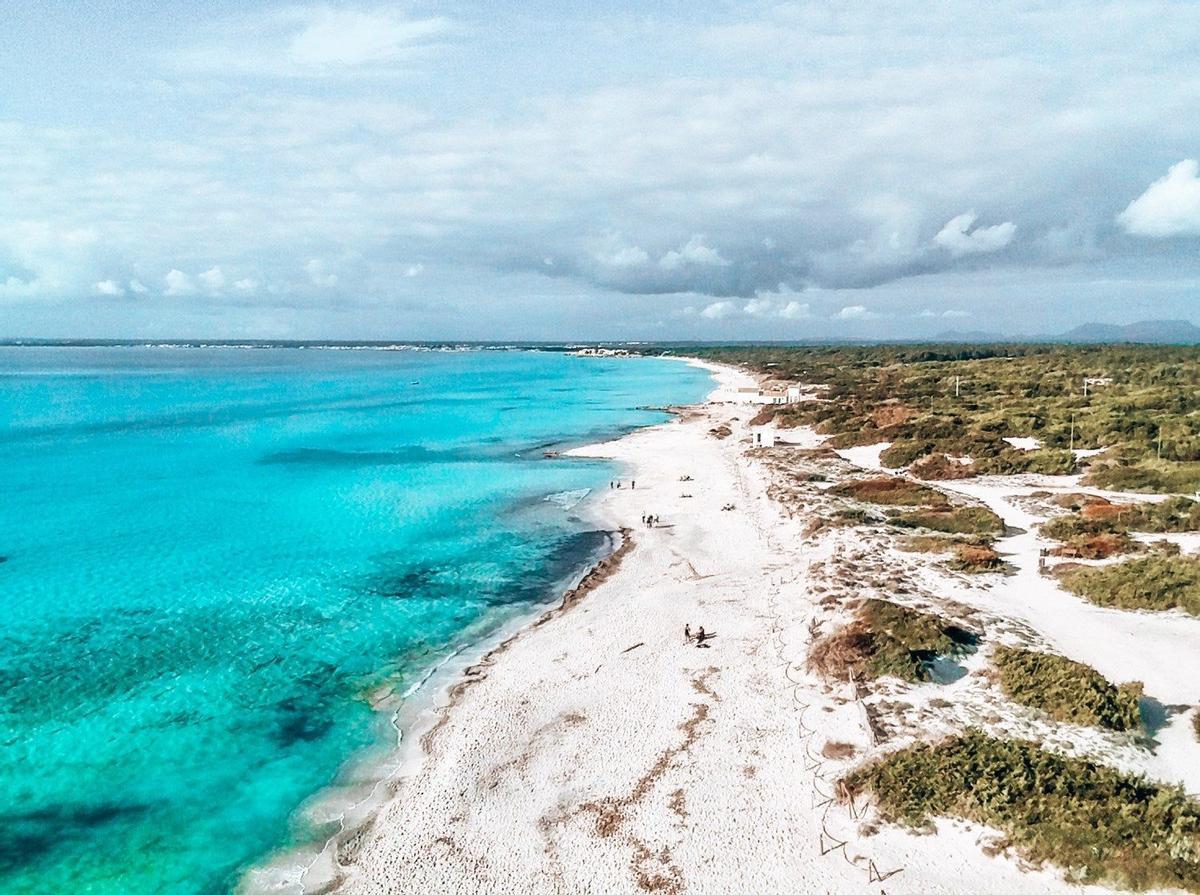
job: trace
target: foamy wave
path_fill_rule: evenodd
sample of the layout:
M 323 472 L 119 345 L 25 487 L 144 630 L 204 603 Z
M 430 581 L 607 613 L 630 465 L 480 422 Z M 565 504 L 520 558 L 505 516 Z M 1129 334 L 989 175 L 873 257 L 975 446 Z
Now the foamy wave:
M 591 489 L 580 489 L 558 492 L 547 495 L 544 499 L 561 507 L 565 510 L 571 509 L 583 501 L 588 495 Z

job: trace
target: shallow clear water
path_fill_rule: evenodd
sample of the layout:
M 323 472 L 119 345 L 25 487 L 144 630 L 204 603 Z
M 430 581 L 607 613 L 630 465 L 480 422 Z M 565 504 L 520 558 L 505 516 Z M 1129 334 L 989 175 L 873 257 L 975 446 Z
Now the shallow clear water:
M 669 361 L 581 359 L 546 353 L 92 348 L 0 348 L 0 863 L 0 892 L 202 893 L 228 891 L 241 867 L 297 835 L 288 819 L 307 796 L 333 780 L 344 761 L 379 737 L 379 722 L 362 695 L 384 683 L 403 687 L 464 639 L 479 637 L 514 609 L 542 600 L 604 547 L 604 539 L 571 514 L 582 492 L 607 483 L 614 471 L 602 462 L 543 458 L 546 446 L 594 440 L 665 418 L 640 406 L 696 401 L 710 388 L 707 374 Z

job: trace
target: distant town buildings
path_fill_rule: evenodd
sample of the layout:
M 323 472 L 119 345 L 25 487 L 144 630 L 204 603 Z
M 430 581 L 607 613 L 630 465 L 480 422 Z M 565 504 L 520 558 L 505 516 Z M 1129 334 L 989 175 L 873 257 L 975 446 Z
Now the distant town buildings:
M 584 347 L 571 352 L 574 356 L 589 357 L 630 357 L 631 353 L 627 349 L 596 347 Z

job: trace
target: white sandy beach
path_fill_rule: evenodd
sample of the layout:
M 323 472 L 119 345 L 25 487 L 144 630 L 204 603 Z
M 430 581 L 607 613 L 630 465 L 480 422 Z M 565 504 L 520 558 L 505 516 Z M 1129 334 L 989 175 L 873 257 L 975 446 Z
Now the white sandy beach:
M 768 466 L 750 449 L 745 422 L 757 408 L 733 403 L 734 388 L 750 378 L 736 369 L 713 367 L 720 386 L 707 403 L 665 424 L 577 452 L 614 458 L 628 471 L 623 488 L 602 493 L 594 505 L 605 527 L 629 529 L 632 541 L 615 571 L 568 608 L 552 613 L 487 657 L 410 744 L 404 764 L 387 783 L 385 800 L 372 821 L 342 836 L 307 880 L 308 887 L 359 895 L 401 892 L 456 893 L 963 893 L 1107 891 L 1065 883 L 1060 868 L 1037 869 L 979 847 L 997 837 L 971 824 L 943 822 L 932 836 L 872 824 L 871 808 L 834 800 L 835 781 L 847 768 L 880 750 L 868 716 L 889 707 L 887 683 L 865 701 L 850 688 L 826 685 L 804 670 L 807 642 L 831 616 L 821 602 L 833 592 L 873 595 L 901 582 L 917 594 L 951 588 L 957 606 L 996 604 L 1000 591 L 936 569 L 928 558 L 900 553 L 850 528 L 805 535 L 805 516 L 768 497 Z M 1095 751 L 1082 728 L 1076 734 L 1018 714 L 997 714 L 994 688 L 979 671 L 982 653 L 969 662 L 971 674 L 949 686 L 905 694 L 887 748 L 971 723 L 1037 736 L 1066 750 Z M 1193 781 L 1185 766 L 1200 766 L 1180 716 L 1163 735 L 1162 755 L 1152 756 L 1122 740 L 1099 744 L 1106 759 L 1168 779 Z M 1030 596 L 1016 604 L 1012 628 L 1025 638 L 1042 638 L 1073 655 L 1058 626 L 1041 627 Z M 1182 657 L 1174 652 L 1138 665 L 1165 701 L 1180 699 L 1196 677 L 1172 679 L 1161 663 Z M 1067 618 L 1090 637 L 1105 611 L 1076 604 Z M 1137 614 L 1106 643 L 1166 622 Z M 707 649 L 684 644 L 684 624 L 717 634 Z M 928 713 L 932 690 L 957 703 L 949 720 Z M 1023 564 L 1001 589 L 1008 594 L 1029 581 Z M 724 440 L 709 433 L 723 423 L 734 431 Z M 640 523 L 646 512 L 662 517 L 658 528 Z M 1120 680 L 1112 661 L 1096 661 L 1100 669 Z M 1083 658 L 1104 659 L 1097 645 Z

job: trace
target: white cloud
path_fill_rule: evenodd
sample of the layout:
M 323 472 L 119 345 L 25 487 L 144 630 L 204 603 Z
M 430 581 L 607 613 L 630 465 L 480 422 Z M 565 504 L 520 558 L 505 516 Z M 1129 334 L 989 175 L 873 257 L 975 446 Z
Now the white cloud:
M 869 310 L 864 305 L 852 305 L 844 307 L 834 315 L 835 319 L 850 321 L 855 320 L 875 319 L 879 315 Z
M 215 266 L 201 273 L 198 278 L 206 289 L 211 292 L 218 292 L 224 288 L 226 280 L 224 273 L 219 267 Z
M 186 69 L 235 74 L 278 76 L 321 76 L 349 73 L 357 69 L 386 70 L 403 64 L 436 46 L 452 28 L 447 18 L 408 18 L 402 11 L 389 9 L 363 10 L 316 6 L 287 8 L 267 14 L 250 14 L 216 23 L 211 30 L 216 33 L 206 42 L 176 54 L 173 63 Z
M 733 302 L 727 301 L 720 301 L 709 304 L 700 313 L 703 318 L 715 320 L 726 318 L 736 313 L 737 309 Z
M 308 274 L 311 282 L 315 285 L 322 288 L 331 288 L 337 285 L 338 279 L 336 273 L 330 272 L 322 260 L 318 259 L 311 259 L 304 265 L 304 269 Z
M 959 309 L 948 309 L 941 311 L 937 311 L 930 309 L 923 309 L 917 316 L 924 318 L 964 318 L 972 316 L 969 312 Z
M 407 278 L 418 277 L 424 270 L 423 264 L 415 263 L 407 266 L 404 271 L 404 276 Z
M 308 21 L 290 40 L 288 56 L 294 63 L 304 66 L 352 66 L 401 60 L 412 48 L 444 33 L 448 26 L 447 21 L 439 18 L 419 20 L 406 19 L 399 11 L 383 10 L 371 12 L 322 8 L 309 13 Z
M 247 294 L 252 294 L 257 291 L 259 285 L 258 281 L 252 278 L 243 278 L 234 282 L 233 287 L 236 292 Z
M 1183 235 L 1200 235 L 1200 164 L 1194 159 L 1186 159 L 1170 167 L 1167 175 L 1152 183 L 1140 196 L 1133 200 L 1116 219 L 1129 234 L 1151 237 L 1165 237 Z
M 107 279 L 96 283 L 95 288 L 96 292 L 102 295 L 109 296 L 121 296 L 125 294 L 125 290 L 115 281 L 111 279 Z
M 190 276 L 183 272 L 177 269 L 172 269 L 165 275 L 164 280 L 166 287 L 164 294 L 170 296 L 182 296 L 191 294 L 196 290 Z
M 731 263 L 721 256 L 718 251 L 705 244 L 705 238 L 701 235 L 694 235 L 680 249 L 669 251 L 660 258 L 659 265 L 666 270 L 676 270 L 686 265 L 715 266 L 727 266 Z
M 810 317 L 810 306 L 806 303 L 802 303 L 794 300 L 789 302 L 780 309 L 778 313 L 781 318 L 793 320 L 804 319 Z
M 634 267 L 643 265 L 649 261 L 649 255 L 644 250 L 636 246 L 616 248 L 611 254 L 596 257 L 603 263 L 615 267 Z
M 748 301 L 743 308 L 744 313 L 751 316 L 768 316 L 774 308 L 774 304 L 770 299 L 756 298 Z
M 135 294 L 144 294 L 148 292 L 149 288 L 135 278 L 130 280 L 128 284 L 128 287 L 131 292 Z
M 991 226 L 971 229 L 978 216 L 971 211 L 952 218 L 933 239 L 934 243 L 946 249 L 954 256 L 998 251 L 1010 243 L 1016 231 L 1016 225 L 1010 221 Z

